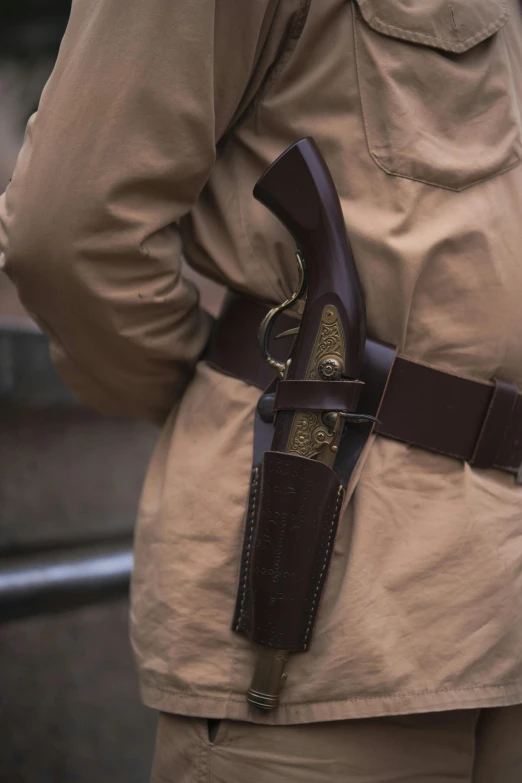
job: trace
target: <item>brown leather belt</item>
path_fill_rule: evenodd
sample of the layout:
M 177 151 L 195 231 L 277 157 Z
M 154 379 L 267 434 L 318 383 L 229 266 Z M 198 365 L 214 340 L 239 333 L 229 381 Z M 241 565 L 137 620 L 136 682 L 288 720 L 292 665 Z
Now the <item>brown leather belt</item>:
M 394 359 L 384 394 L 377 405 L 372 403 L 372 377 L 362 372 L 361 379 L 367 385 L 356 410 L 361 414 L 378 415 L 379 424 L 375 427 L 377 434 L 465 461 L 475 467 L 494 468 L 515 474 L 518 483 L 522 485 L 522 395 L 512 383 L 496 379 L 490 383 L 463 377 L 398 355 Z M 261 302 L 242 295 L 230 294 L 217 321 L 205 359 L 220 371 L 265 390 L 274 379 L 274 371 L 266 364 L 257 348 L 257 331 L 268 307 Z M 288 344 L 281 340 L 271 342 L 271 353 L 283 361 L 288 353 Z M 380 351 L 390 353 L 390 347 L 369 339 L 366 346 L 366 355 L 378 356 Z M 283 331 L 296 325 L 296 317 L 281 315 L 274 331 Z

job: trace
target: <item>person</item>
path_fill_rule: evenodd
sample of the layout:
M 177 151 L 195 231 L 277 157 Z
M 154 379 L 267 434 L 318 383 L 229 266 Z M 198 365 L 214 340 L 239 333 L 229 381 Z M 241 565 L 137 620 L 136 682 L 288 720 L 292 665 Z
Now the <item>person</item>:
M 198 293 L 181 272 L 181 255 L 199 272 L 263 303 L 279 303 L 296 288 L 294 243 L 277 219 L 251 197 L 255 181 L 283 150 L 303 136 L 313 136 L 334 176 L 365 297 L 369 335 L 398 347 L 400 355 L 474 382 L 499 378 L 522 390 L 522 240 L 521 205 L 522 7 L 514 0 L 433 0 L 413 4 L 396 0 L 147 0 L 75 0 L 56 65 L 33 118 L 0 211 L 1 260 L 27 308 L 49 336 L 54 365 L 79 397 L 97 410 L 147 419 L 162 427 L 144 487 L 138 523 L 132 594 L 132 640 L 145 704 L 161 712 L 152 781 L 416 781 L 518 782 L 522 766 L 522 490 L 512 473 L 378 435 L 369 442 L 339 528 L 310 651 L 292 656 L 279 708 L 271 713 L 256 712 L 245 701 L 255 655 L 249 642 L 231 629 L 252 460 L 253 421 L 260 389 L 213 366 L 204 356 L 213 321 L 198 305 Z

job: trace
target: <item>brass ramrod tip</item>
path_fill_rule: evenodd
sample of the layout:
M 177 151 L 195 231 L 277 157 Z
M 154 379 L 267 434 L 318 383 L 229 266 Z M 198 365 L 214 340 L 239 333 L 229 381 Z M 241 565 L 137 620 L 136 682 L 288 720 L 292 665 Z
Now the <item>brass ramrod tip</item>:
M 262 693 L 249 689 L 247 696 L 247 702 L 254 707 L 266 711 L 274 710 L 278 705 L 279 701 L 279 695 L 273 695 Z
M 273 710 L 278 706 L 280 693 L 286 679 L 284 670 L 289 654 L 287 650 L 283 650 L 258 647 L 254 671 L 250 687 L 247 693 L 247 702 L 253 707 L 266 711 Z

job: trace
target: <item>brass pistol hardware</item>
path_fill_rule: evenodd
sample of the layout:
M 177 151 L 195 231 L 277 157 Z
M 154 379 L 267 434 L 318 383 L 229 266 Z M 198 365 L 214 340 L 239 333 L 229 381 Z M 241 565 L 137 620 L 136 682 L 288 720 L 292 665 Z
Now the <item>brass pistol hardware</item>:
M 317 459 L 331 467 L 333 467 L 343 433 L 345 424 L 348 421 L 358 424 L 371 422 L 379 425 L 379 421 L 374 417 L 367 415 L 353 413 L 337 412 L 328 412 L 322 414 L 322 420 L 330 432 L 327 443 L 328 448 L 324 448 L 318 454 Z
M 297 315 L 301 316 L 303 315 L 306 304 L 306 299 L 298 299 L 295 304 L 293 308 L 293 310 Z
M 299 331 L 299 327 L 295 327 L 293 328 L 285 331 L 276 336 L 274 339 L 278 340 L 284 338 L 297 335 Z
M 333 305 L 327 305 L 323 310 L 320 327 L 318 331 L 307 369 L 306 380 L 317 380 L 321 377 L 332 381 L 340 378 L 344 371 L 345 339 L 342 325 L 338 311 Z
M 323 360 L 318 367 L 318 374 L 322 380 L 340 380 L 342 375 L 342 364 L 336 357 L 331 357 Z
M 287 451 L 303 457 L 316 458 L 330 466 L 334 463 L 343 426 L 344 420 L 336 418 L 326 422 L 320 411 L 300 410 L 295 413 L 288 441 Z M 344 369 L 345 341 L 342 324 L 337 309 L 332 305 L 327 305 L 323 310 L 320 324 L 306 372 L 305 380 L 340 380 Z
M 303 258 L 299 251 L 296 254 L 299 272 L 299 280 L 297 289 L 289 299 L 269 311 L 261 323 L 258 334 L 258 345 L 266 362 L 277 371 L 281 379 L 284 378 L 288 368 L 288 362 L 284 363 L 271 356 L 269 352 L 269 341 L 273 324 L 278 315 L 291 307 L 296 302 L 302 298 L 306 289 L 307 283 L 306 266 Z
M 356 424 L 367 423 L 371 422 L 373 424 L 379 425 L 381 422 L 375 417 L 364 414 L 340 412 L 331 412 L 323 414 L 323 420 L 326 425 L 331 428 L 334 428 L 337 422 L 339 416 L 343 418 L 345 422 L 350 422 Z

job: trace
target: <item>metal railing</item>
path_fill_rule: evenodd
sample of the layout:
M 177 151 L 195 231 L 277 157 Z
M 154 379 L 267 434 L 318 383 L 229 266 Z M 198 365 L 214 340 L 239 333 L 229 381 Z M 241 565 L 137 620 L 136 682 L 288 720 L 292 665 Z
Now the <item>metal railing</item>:
M 71 546 L 58 545 L 51 548 L 6 554 L 0 557 L 0 623 L 29 617 L 43 613 L 54 613 L 127 595 L 133 562 L 132 540 L 128 537 L 116 541 L 89 543 Z
M 116 538 L 91 540 L 81 543 L 61 542 L 0 550 L 0 623 L 44 613 L 54 613 L 127 595 L 133 562 L 131 533 Z M 33 408 L 81 408 L 80 404 L 64 385 L 51 365 L 47 339 L 28 319 L 0 317 L 0 416 L 9 417 L 13 412 Z M 1 480 L 8 481 L 8 466 L 3 466 Z

